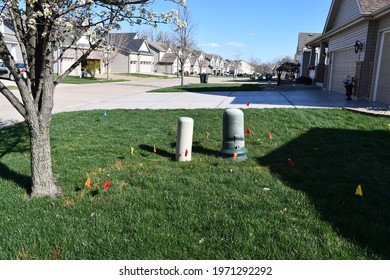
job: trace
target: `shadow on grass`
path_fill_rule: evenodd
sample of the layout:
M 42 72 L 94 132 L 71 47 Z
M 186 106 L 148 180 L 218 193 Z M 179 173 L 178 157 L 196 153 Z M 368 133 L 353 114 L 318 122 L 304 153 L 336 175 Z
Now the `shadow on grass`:
M 15 125 L 0 129 L 0 160 L 8 154 L 13 153 L 21 153 L 25 152 L 29 150 L 28 133 L 27 129 L 24 123 L 20 123 Z M 31 180 L 30 176 L 23 175 L 11 169 L 6 165 L 0 161 L 0 178 L 12 181 L 24 189 L 29 195 L 31 192 Z
M 156 147 L 156 152 L 154 152 L 154 146 L 151 146 L 142 144 L 138 146 L 140 149 L 149 153 L 152 154 L 154 153 L 162 157 L 169 158 L 167 159 L 175 160 L 175 154 L 173 154 L 161 149 L 158 147 Z
M 330 223 L 338 234 L 384 259 L 390 259 L 390 131 L 365 131 L 330 129 L 314 129 L 288 143 L 284 146 L 263 157 L 258 158 L 258 162 L 269 167 L 270 171 L 285 181 L 287 185 L 308 195 L 321 218 Z M 358 185 L 362 185 L 363 197 L 354 195 Z M 292 169 L 287 163 L 288 156 L 292 159 L 296 167 Z

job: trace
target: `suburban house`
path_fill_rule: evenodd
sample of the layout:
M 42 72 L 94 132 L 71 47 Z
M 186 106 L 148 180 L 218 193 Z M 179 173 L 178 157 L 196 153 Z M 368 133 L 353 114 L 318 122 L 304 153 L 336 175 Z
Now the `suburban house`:
M 343 80 L 348 76 L 355 77 L 353 99 L 358 99 L 390 103 L 390 0 L 333 0 L 322 35 L 306 44 L 312 50 L 311 63 L 315 63 L 315 49 L 319 49 L 319 60 L 316 66 L 315 81 L 327 90 L 340 93 L 345 92 Z
M 162 58 L 155 66 L 156 72 L 166 74 L 173 74 L 178 73 L 178 72 L 180 69 L 178 58 L 174 53 L 166 53 Z
M 66 42 L 62 45 L 57 47 L 54 53 L 55 59 L 57 60 L 54 66 L 54 73 L 58 74 L 62 74 L 72 66 L 85 52 L 89 48 L 90 44 L 89 40 L 83 36 L 76 43 Z M 94 50 L 89 54 L 88 58 L 84 61 L 69 74 L 72 75 L 80 75 L 82 70 L 86 65 L 90 61 L 95 61 L 101 66 L 97 70 L 98 73 L 102 73 L 103 69 L 102 60 L 102 52 L 99 50 Z M 62 53 L 62 58 L 58 59 L 61 55 Z
M 154 55 L 151 51 L 149 45 L 145 39 L 139 39 L 137 33 L 112 33 L 109 36 L 112 38 L 110 39 L 119 50 L 117 51 L 115 56 L 110 64 L 110 72 L 115 73 L 154 73 Z
M 310 63 L 312 54 L 311 49 L 306 46 L 308 42 L 309 42 L 315 39 L 321 35 L 321 33 L 299 33 L 297 51 L 295 57 L 295 61 L 300 64 L 300 68 L 299 77 L 309 77 L 314 78 L 314 74 L 315 64 L 311 65 Z M 316 61 L 318 61 L 319 52 L 319 48 L 318 47 L 315 53 L 316 57 Z
M 252 75 L 254 72 L 254 67 L 250 64 L 243 60 L 226 60 L 226 67 L 227 67 L 226 71 L 234 75 L 242 75 L 240 74 L 248 75 Z
M 163 58 L 165 54 L 173 52 L 171 51 L 171 47 L 169 45 L 158 42 L 151 41 L 147 41 L 147 43 L 151 52 L 154 56 L 153 69 L 154 72 L 160 72 L 157 66 L 160 61 L 162 61 Z M 160 73 L 164 73 L 164 70 L 163 72 Z
M 21 51 L 17 40 L 15 36 L 15 32 L 13 26 L 6 21 L 0 18 L 0 31 L 4 37 L 4 40 L 11 54 L 17 62 L 23 62 L 22 57 Z

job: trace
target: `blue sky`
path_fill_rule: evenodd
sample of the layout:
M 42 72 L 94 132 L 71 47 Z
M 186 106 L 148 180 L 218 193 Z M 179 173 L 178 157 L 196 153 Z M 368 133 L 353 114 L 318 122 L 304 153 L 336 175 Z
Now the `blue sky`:
M 332 0 L 276 0 L 272 1 L 268 0 L 187 0 L 193 22 L 197 24 L 195 38 L 198 45 L 203 51 L 221 55 L 225 58 L 249 60 L 251 57 L 259 59 L 263 62 L 267 62 L 279 57 L 295 55 L 299 32 L 305 32 L 322 33 Z M 165 9 L 175 8 L 168 2 L 156 1 L 157 5 L 163 5 Z M 161 27 L 162 30 L 167 30 L 167 27 Z M 160 2 L 165 4 L 158 4 Z

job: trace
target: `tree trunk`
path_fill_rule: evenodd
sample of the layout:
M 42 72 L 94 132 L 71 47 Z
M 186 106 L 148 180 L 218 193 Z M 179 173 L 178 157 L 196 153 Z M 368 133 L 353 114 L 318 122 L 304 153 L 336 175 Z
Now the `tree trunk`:
M 31 197 L 54 196 L 58 194 L 58 189 L 55 184 L 52 171 L 51 155 L 50 136 L 50 131 L 49 127 L 41 129 L 38 131 L 31 131 L 36 129 L 30 128 L 31 161 L 32 181 L 32 186 Z

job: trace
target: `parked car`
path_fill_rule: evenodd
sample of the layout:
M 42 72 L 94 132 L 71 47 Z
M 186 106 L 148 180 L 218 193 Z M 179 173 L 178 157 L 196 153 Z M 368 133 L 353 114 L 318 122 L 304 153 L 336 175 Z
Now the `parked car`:
M 4 62 L 2 61 L 0 61 L 0 77 L 4 77 L 10 79 L 10 80 L 14 80 L 14 76 L 12 74 L 6 66 Z M 17 67 L 19 68 L 22 75 L 25 79 L 27 78 L 27 74 L 26 65 L 23 63 L 16 63 Z

